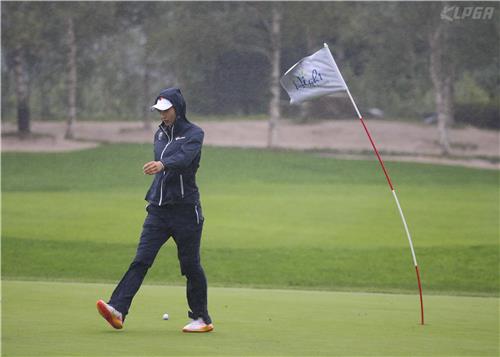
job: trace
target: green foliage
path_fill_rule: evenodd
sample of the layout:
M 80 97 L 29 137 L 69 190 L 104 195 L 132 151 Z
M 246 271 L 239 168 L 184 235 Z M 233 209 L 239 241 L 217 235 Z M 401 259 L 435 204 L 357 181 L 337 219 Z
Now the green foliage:
M 78 101 L 79 119 L 100 119 L 110 117 L 140 118 L 159 90 L 169 86 L 181 86 L 188 100 L 188 110 L 200 114 L 219 114 L 234 115 L 267 113 L 269 100 L 269 34 L 270 4 L 255 2 L 186 2 L 147 2 L 83 3 L 45 2 L 41 3 L 5 2 L 2 6 L 2 52 L 5 59 L 2 70 L 2 118 L 15 117 L 15 98 L 11 58 L 15 44 L 21 45 L 29 65 L 32 113 L 34 119 L 64 118 L 66 110 L 66 51 L 64 19 L 69 15 L 75 18 L 78 46 Z M 444 3 L 380 3 L 290 2 L 283 4 L 281 64 L 282 73 L 298 60 L 328 42 L 350 87 L 361 108 L 380 107 L 389 116 L 419 117 L 422 113 L 433 111 L 432 88 L 429 76 L 429 56 L 428 35 L 440 18 Z M 498 91 L 498 53 L 499 34 L 494 20 L 464 20 L 449 23 L 451 34 L 446 57 L 456 68 L 456 81 L 465 76 L 472 78 L 474 86 L 461 86 L 457 98 L 488 95 L 491 100 Z M 322 103 L 314 103 L 324 115 L 335 117 L 338 111 Z M 487 3 L 495 9 L 495 17 L 500 9 L 496 3 Z M 479 6 L 475 3 L 461 3 L 457 6 Z M 287 97 L 282 90 L 282 100 Z
M 465 73 L 456 84 L 455 89 L 455 97 L 458 104 L 466 103 L 483 104 L 487 104 L 491 101 L 490 94 L 486 90 L 479 86 L 476 80 L 472 77 L 470 73 Z

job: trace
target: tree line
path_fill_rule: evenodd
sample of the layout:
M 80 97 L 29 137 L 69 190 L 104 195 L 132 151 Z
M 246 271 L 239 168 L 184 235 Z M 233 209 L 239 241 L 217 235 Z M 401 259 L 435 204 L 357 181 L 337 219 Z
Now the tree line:
M 443 154 L 450 151 L 447 129 L 465 110 L 468 122 L 476 124 L 493 112 L 490 126 L 498 126 L 499 72 L 499 37 L 498 4 L 489 2 L 412 2 L 408 3 L 320 2 L 2 2 L 2 119 L 16 118 L 20 137 L 30 137 L 30 120 L 67 120 L 66 138 L 74 138 L 74 124 L 77 119 L 109 120 L 142 119 L 148 128 L 147 110 L 160 89 L 170 86 L 181 86 L 186 97 L 190 112 L 199 115 L 268 115 L 270 125 L 269 146 L 273 145 L 276 123 L 282 117 L 306 120 L 322 116 L 346 117 L 353 113 L 346 100 L 326 98 L 296 106 L 287 106 L 287 94 L 280 88 L 279 77 L 294 63 L 328 43 L 361 109 L 381 108 L 386 116 L 408 119 L 420 118 L 427 113 L 435 113 Z

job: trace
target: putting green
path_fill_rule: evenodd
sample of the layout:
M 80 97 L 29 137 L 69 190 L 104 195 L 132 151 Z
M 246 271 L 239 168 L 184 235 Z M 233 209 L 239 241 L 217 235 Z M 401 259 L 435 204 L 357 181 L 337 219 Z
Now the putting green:
M 96 312 L 95 303 L 98 298 L 107 298 L 113 289 L 113 285 L 95 284 L 16 281 L 3 281 L 2 330 L 2 356 L 112 356 L 235 355 L 418 355 L 499 355 L 498 298 L 435 296 L 425 296 L 426 326 L 419 325 L 419 312 L 418 297 L 410 295 L 324 292 L 315 291 L 214 288 L 209 289 L 209 302 L 215 326 L 214 333 L 198 335 L 184 334 L 179 330 L 187 321 L 184 288 L 177 286 L 143 286 L 135 300 L 123 330 L 112 330 Z M 164 312 L 170 313 L 170 320 L 164 322 L 161 318 Z

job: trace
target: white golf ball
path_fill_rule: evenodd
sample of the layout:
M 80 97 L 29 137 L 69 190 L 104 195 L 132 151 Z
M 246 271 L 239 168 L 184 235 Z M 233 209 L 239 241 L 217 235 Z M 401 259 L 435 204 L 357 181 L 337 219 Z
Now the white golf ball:
M 163 316 L 163 320 L 168 320 L 169 318 L 168 312 L 167 314 L 166 312 Z

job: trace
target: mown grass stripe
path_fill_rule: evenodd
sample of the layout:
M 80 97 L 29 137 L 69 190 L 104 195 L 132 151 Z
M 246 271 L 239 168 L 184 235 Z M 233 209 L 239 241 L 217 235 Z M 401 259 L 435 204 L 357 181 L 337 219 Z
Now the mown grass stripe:
M 391 291 L 415 292 L 416 284 L 409 253 L 406 248 L 377 248 L 367 249 L 290 247 L 261 249 L 204 248 L 202 254 L 203 263 L 211 284 L 226 286 L 249 286 L 341 290 Z M 102 281 L 115 282 L 119 280 L 134 256 L 136 246 L 130 244 L 102 243 L 91 241 L 56 241 L 5 237 L 2 241 L 2 277 L 10 279 L 21 278 L 46 280 L 61 279 L 80 281 Z M 456 246 L 436 247 L 426 247 L 419 249 L 419 255 L 424 292 L 442 292 L 475 295 L 487 295 L 498 296 L 499 283 L 497 271 L 498 249 L 493 245 L 479 245 L 471 247 Z M 146 279 L 149 283 L 184 283 L 184 278 L 180 275 L 174 242 L 170 240 L 160 252 Z
M 118 189 L 137 189 L 144 191 L 151 180 L 150 177 L 142 175 L 142 165 L 152 157 L 151 144 L 114 144 L 83 151 L 60 153 L 2 153 L 2 191 L 7 192 L 30 192 L 34 191 L 55 192 L 78 191 L 107 191 L 111 188 Z M 270 151 L 258 149 L 204 147 L 198 178 L 201 187 L 223 185 L 234 182 L 247 183 L 261 183 L 285 185 L 294 184 L 312 186 L 319 184 L 362 184 L 377 185 L 381 189 L 386 189 L 386 182 L 377 162 L 370 160 L 342 160 L 326 157 L 319 157 L 315 153 L 291 151 Z M 484 170 L 459 167 L 397 162 L 387 162 L 387 167 L 397 189 L 409 184 L 427 187 L 440 186 L 448 187 L 452 186 L 465 187 L 478 185 L 483 186 L 487 185 L 498 192 L 499 171 Z

